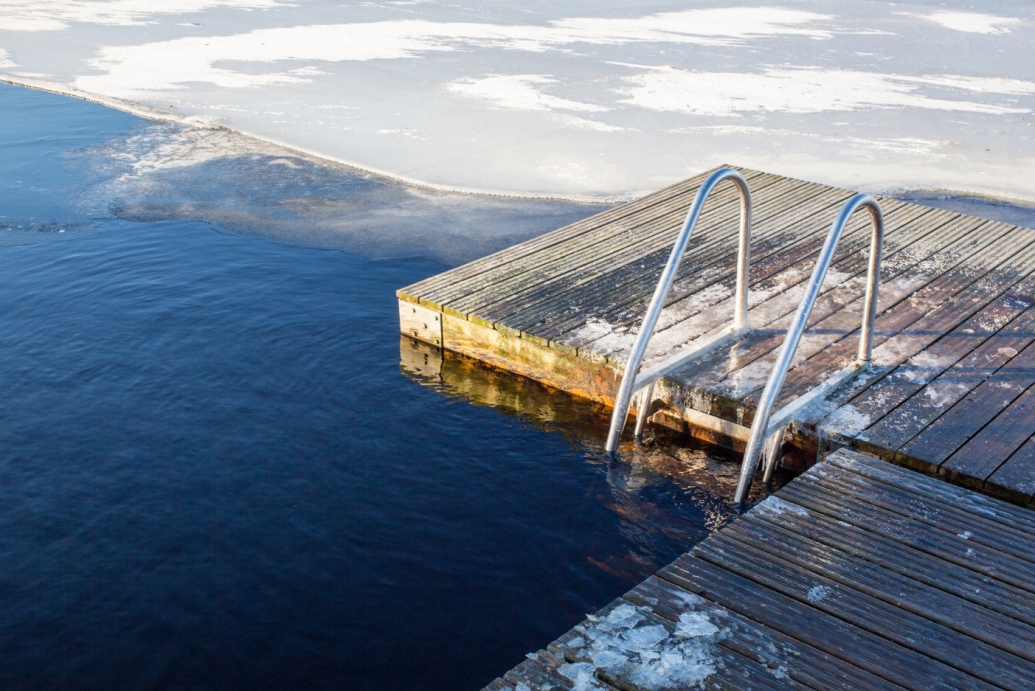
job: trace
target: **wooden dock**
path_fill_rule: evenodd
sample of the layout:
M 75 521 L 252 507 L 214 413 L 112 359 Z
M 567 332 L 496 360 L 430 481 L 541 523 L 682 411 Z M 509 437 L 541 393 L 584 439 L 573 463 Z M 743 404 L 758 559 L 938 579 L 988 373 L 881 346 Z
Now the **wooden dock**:
M 489 685 L 492 691 L 716 689 L 1027 689 L 1035 688 L 1035 513 L 848 450 L 841 449 L 664 569 Z
M 807 411 L 793 426 L 784 450 L 804 468 L 824 449 L 852 447 L 1026 504 L 1035 492 L 1035 230 L 888 199 L 880 199 L 887 223 L 872 371 Z M 627 355 L 677 231 L 705 174 L 399 290 L 401 332 L 432 346 L 449 349 L 607 405 L 612 402 Z M 657 421 L 736 448 L 746 440 L 757 401 L 832 219 L 853 192 L 741 168 L 754 196 L 749 332 L 737 342 L 675 372 L 659 382 L 650 412 Z M 726 325 L 733 311 L 738 203 L 733 186 L 725 182 L 709 198 L 654 336 L 644 368 Z M 842 238 L 777 407 L 817 385 L 852 360 L 857 343 L 867 259 L 868 220 L 859 213 Z

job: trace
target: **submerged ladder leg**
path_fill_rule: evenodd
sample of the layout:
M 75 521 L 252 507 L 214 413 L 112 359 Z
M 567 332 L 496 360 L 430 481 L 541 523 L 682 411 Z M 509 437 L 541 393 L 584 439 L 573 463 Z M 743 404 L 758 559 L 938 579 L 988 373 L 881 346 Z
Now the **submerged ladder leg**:
M 615 454 L 628 414 L 632 399 L 635 394 L 677 368 L 747 331 L 748 267 L 750 261 L 751 197 L 747 182 L 739 172 L 729 168 L 723 168 L 714 172 L 702 183 L 688 212 L 645 314 L 639 333 L 631 350 L 622 379 L 615 397 L 614 408 L 605 449 L 610 456 Z M 668 359 L 644 372 L 639 372 L 640 367 L 694 227 L 701 213 L 707 196 L 718 183 L 727 179 L 736 183 L 740 196 L 740 221 L 734 318 L 732 324 L 707 338 L 703 337 L 676 356 Z M 636 428 L 643 429 L 639 420 Z
M 653 393 L 656 382 L 653 382 L 643 389 L 638 409 L 637 418 L 635 428 L 635 438 L 637 442 L 642 441 L 642 434 L 649 411 L 649 407 L 653 399 Z
M 869 367 L 871 362 L 873 333 L 877 307 L 878 287 L 884 231 L 882 211 L 877 201 L 867 194 L 858 194 L 844 204 L 834 221 L 818 257 L 803 298 L 794 316 L 758 404 L 746 448 L 735 498 L 736 502 L 743 502 L 747 497 L 764 445 L 779 431 L 783 430 L 796 414 Z M 872 229 L 867 282 L 858 353 L 855 363 L 844 368 L 813 389 L 792 401 L 774 414 L 773 409 L 817 298 L 837 244 L 850 218 L 856 210 L 865 207 L 869 213 Z M 767 456 L 765 479 L 769 480 L 775 465 L 775 459 Z
M 782 454 L 782 447 L 787 426 L 783 426 L 772 433 L 767 440 L 765 447 L 764 458 L 764 483 L 768 487 L 773 473 L 781 458 Z

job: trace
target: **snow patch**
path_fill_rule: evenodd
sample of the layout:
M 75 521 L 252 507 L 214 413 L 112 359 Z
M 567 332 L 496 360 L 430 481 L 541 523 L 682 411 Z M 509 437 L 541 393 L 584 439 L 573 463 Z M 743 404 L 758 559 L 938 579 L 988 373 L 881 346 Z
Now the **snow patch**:
M 446 85 L 449 91 L 474 98 L 488 101 L 502 108 L 517 110 L 533 111 L 568 110 L 594 112 L 603 112 L 611 109 L 606 107 L 562 98 L 544 93 L 532 85 L 557 83 L 557 80 L 546 75 L 526 74 L 522 75 L 493 75 L 480 79 L 461 79 Z
M 212 8 L 225 7 L 244 9 L 266 9 L 285 5 L 277 0 L 178 0 L 174 3 L 158 3 L 153 0 L 50 0 L 43 2 L 36 0 L 0 0 L 0 14 L 3 18 L 3 29 L 9 31 L 39 32 L 44 31 L 57 31 L 69 28 L 72 23 L 85 23 L 124 26 L 138 26 L 156 24 L 155 15 L 199 13 Z
M 908 367 L 903 367 L 895 376 L 906 379 L 908 382 L 919 385 L 923 385 L 927 383 L 927 378 L 924 373 L 917 369 Z
M 839 436 L 854 437 L 871 425 L 871 418 L 861 412 L 853 406 L 847 404 L 838 408 L 819 426 L 823 432 L 832 437 Z
M 880 108 L 914 108 L 994 114 L 1024 113 L 1029 111 L 1007 103 L 997 104 L 959 99 L 933 98 L 918 92 L 918 83 L 942 86 L 966 83 L 987 93 L 1035 93 L 1035 83 L 1011 80 L 1008 87 L 1002 81 L 952 76 L 919 78 L 902 75 L 807 67 L 768 67 L 759 72 L 714 72 L 692 71 L 669 68 L 647 68 L 644 73 L 626 78 L 628 98 L 623 102 L 654 110 L 713 116 L 740 117 L 742 113 L 767 112 L 812 113 Z
M 448 91 L 470 98 L 487 102 L 497 108 L 505 110 L 551 112 L 559 110 L 590 112 L 605 112 L 611 108 L 567 99 L 547 94 L 534 85 L 557 83 L 557 80 L 545 75 L 525 74 L 523 75 L 492 75 L 479 79 L 466 78 L 454 81 L 446 85 Z M 570 115 L 560 115 L 559 119 L 570 125 L 600 131 L 620 131 L 624 129 L 593 120 Z
M 909 364 L 921 368 L 937 370 L 943 370 L 953 364 L 956 360 L 951 356 L 931 354 L 927 349 L 909 358 Z
M 5 68 L 11 68 L 19 66 L 13 60 L 11 54 L 6 50 L 0 48 L 0 69 Z
M 807 593 L 807 598 L 810 602 L 815 603 L 820 602 L 834 592 L 830 587 L 823 585 L 811 587 Z
M 999 34 L 1008 33 L 1014 25 L 1020 23 L 1019 19 L 979 13 L 952 11 L 941 11 L 923 17 L 928 20 L 936 23 L 945 28 L 961 32 L 987 34 Z
M 830 38 L 830 32 L 801 27 L 826 16 L 813 13 L 764 7 L 690 10 L 631 18 L 573 18 L 554 21 L 547 26 L 407 20 L 269 28 L 229 36 L 189 37 L 138 45 L 104 46 L 90 65 L 107 74 L 82 76 L 76 80 L 77 87 L 112 96 L 131 97 L 157 91 L 176 90 L 191 82 L 205 82 L 232 89 L 308 81 L 284 72 L 256 74 L 214 66 L 225 61 L 268 63 L 290 60 L 311 60 L 332 62 L 419 58 L 425 53 L 489 48 L 541 52 L 575 44 L 620 45 L 643 42 L 696 43 L 706 45 L 735 45 L 751 38 L 778 35 L 804 35 L 816 38 Z
M 776 517 L 788 513 L 801 517 L 809 517 L 809 511 L 805 508 L 788 502 L 774 495 L 757 504 L 753 510 L 758 513 L 772 517 Z
M 585 342 L 594 341 L 613 332 L 615 328 L 608 321 L 592 318 L 573 332 L 573 339 L 578 341 Z
M 872 359 L 874 364 L 879 367 L 898 365 L 926 347 L 927 343 L 925 339 L 918 336 L 899 334 L 889 339 L 873 350 Z
M 965 393 L 968 390 L 966 386 L 957 382 L 947 381 L 949 382 L 933 382 L 924 389 L 924 394 L 930 401 L 932 405 L 939 408 L 948 406 L 956 402 L 961 394 Z
M 725 383 L 725 387 L 731 396 L 740 397 L 765 385 L 771 373 L 773 362 L 769 360 L 757 360 L 734 372 Z

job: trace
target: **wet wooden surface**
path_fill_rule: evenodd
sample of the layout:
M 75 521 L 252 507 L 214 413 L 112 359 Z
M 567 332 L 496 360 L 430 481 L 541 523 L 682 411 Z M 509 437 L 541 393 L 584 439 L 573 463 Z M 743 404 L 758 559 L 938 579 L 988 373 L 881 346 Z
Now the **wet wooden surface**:
M 945 689 L 1035 689 L 1035 516 L 1033 512 L 849 450 L 839 450 L 734 522 L 486 687 L 495 691 L 565 689 Z
M 798 420 L 794 432 L 807 448 L 846 445 L 1026 504 L 1035 498 L 1035 240 L 1034 230 L 889 199 L 880 199 L 887 222 L 872 372 L 843 388 Z M 400 290 L 399 300 L 443 314 L 440 341 L 449 348 L 600 402 L 610 403 L 640 321 L 676 235 L 703 175 Z M 741 168 L 753 192 L 754 208 L 749 322 L 753 330 L 734 345 L 671 374 L 657 388 L 657 404 L 682 421 L 701 421 L 701 413 L 735 423 L 730 429 L 743 436 L 834 214 L 853 192 Z M 644 368 L 725 325 L 732 317 L 739 201 L 731 183 L 714 190 L 692 238 L 652 342 Z M 864 289 L 869 232 L 865 213 L 857 215 L 841 240 L 778 406 L 825 380 L 854 358 Z

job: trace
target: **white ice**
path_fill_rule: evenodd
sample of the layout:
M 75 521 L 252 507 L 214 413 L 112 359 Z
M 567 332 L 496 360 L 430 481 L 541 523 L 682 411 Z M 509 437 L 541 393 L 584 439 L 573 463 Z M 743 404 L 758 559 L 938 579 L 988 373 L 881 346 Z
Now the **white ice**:
M 522 0 L 469 6 L 435 1 L 342 3 L 325 0 L 50 0 L 0 0 L 0 71 L 10 79 L 118 99 L 217 124 L 365 168 L 450 188 L 601 199 L 626 197 L 661 187 L 723 161 L 871 192 L 933 187 L 1035 201 L 1035 138 L 1030 115 L 1035 103 L 1035 64 L 1029 58 L 1035 39 L 1035 5 L 1021 0 L 1005 0 L 976 11 L 972 3 L 804 1 L 735 6 L 715 0 L 580 3 L 564 0 L 545 4 Z
M 587 617 L 588 621 L 576 627 L 583 635 L 567 642 L 566 647 L 583 660 L 588 658 L 591 662 L 582 661 L 560 667 L 559 672 L 570 679 L 575 691 L 586 691 L 605 687 L 597 681 L 597 671 L 613 678 L 620 678 L 640 689 L 698 688 L 705 679 L 716 672 L 722 663 L 716 655 L 716 643 L 726 635 L 704 612 L 683 612 L 672 632 L 653 618 L 648 608 L 623 604 L 616 607 L 604 617 Z

